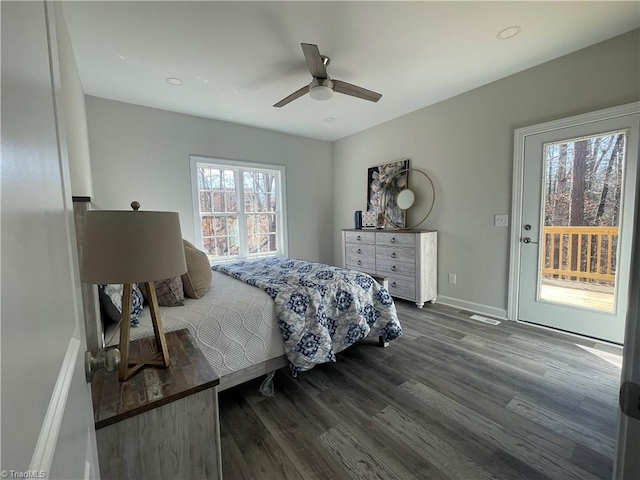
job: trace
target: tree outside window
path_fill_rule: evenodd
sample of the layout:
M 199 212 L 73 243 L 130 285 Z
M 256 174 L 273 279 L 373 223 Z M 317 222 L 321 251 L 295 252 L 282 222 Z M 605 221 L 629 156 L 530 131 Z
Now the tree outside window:
M 264 256 L 286 255 L 285 240 L 286 236 L 283 209 L 283 167 L 246 165 L 242 166 L 241 162 L 206 161 L 201 157 L 192 158 L 192 167 L 197 189 L 197 205 L 194 198 L 194 208 L 198 211 L 196 230 L 201 236 L 202 247 L 212 263 L 237 259 Z

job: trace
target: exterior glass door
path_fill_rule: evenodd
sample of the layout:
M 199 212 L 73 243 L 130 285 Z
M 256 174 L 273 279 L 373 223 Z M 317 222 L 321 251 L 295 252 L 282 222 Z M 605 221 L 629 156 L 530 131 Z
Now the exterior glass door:
M 616 281 L 620 221 L 627 134 L 623 131 L 552 143 L 544 145 L 543 155 L 545 178 L 542 200 L 544 214 L 538 285 L 539 300 L 563 304 L 582 308 L 615 313 Z
M 616 343 L 623 343 L 627 303 L 638 154 L 638 114 L 632 114 L 562 128 L 527 136 L 524 143 L 524 166 L 521 244 L 517 319 Z

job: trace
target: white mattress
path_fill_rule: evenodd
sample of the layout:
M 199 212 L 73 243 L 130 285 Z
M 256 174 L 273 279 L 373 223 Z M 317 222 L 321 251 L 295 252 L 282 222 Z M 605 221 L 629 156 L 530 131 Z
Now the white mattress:
M 163 326 L 166 332 L 188 328 L 202 351 L 217 374 L 221 377 L 267 360 L 284 355 L 283 343 L 276 317 L 273 299 L 262 290 L 246 284 L 220 272 L 213 271 L 212 286 L 202 299 L 185 298 L 185 306 L 169 307 L 160 307 Z M 131 329 L 131 340 L 153 336 L 153 330 L 148 306 L 145 306 L 143 314 L 139 318 L 141 326 Z M 117 344 L 120 338 L 114 323 L 105 329 L 105 340 L 111 344 Z M 117 333 L 110 342 L 111 334 Z

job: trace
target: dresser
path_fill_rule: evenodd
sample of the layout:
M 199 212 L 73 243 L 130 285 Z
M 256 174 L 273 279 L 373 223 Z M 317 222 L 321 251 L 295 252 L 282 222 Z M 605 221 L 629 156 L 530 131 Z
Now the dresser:
M 219 379 L 200 350 L 195 345 L 187 329 L 165 334 L 171 363 L 169 368 L 144 368 L 125 382 L 118 382 L 118 371 L 97 370 L 92 381 L 93 405 L 101 479 L 222 479 L 217 390 Z M 155 350 L 155 342 L 152 337 L 131 342 L 130 347 L 131 357 L 146 356 Z
M 342 229 L 343 256 L 345 268 L 361 271 L 383 281 L 392 296 L 415 302 L 418 308 L 422 308 L 425 302 L 435 302 L 437 295 L 437 232 L 422 230 L 388 230 Z

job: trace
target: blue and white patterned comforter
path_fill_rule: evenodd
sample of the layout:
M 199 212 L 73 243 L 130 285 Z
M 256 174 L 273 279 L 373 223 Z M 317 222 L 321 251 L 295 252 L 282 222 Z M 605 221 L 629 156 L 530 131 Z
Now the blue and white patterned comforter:
M 382 336 L 386 342 L 403 335 L 393 300 L 387 291 L 368 275 L 356 271 L 310 262 L 285 258 L 269 258 L 258 260 L 216 265 L 213 269 L 227 274 L 248 284 L 261 288 L 273 298 L 286 353 L 294 376 L 299 372 L 308 370 L 317 364 L 336 361 L 335 354 L 357 341 L 369 336 Z

